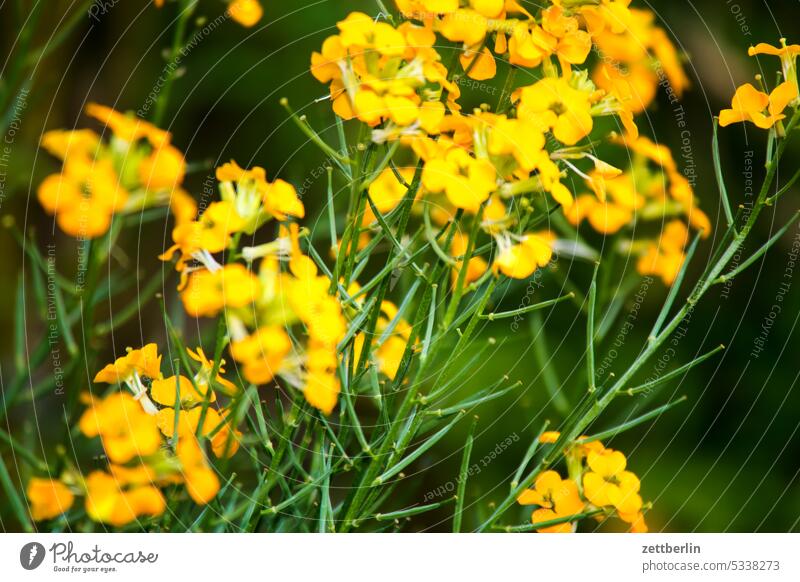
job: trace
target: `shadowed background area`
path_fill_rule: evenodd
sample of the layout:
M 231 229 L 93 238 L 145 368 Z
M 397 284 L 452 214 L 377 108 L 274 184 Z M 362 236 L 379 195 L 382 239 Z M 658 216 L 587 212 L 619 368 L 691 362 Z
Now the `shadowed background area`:
M 596 431 L 619 423 L 634 410 L 644 411 L 685 394 L 688 401 L 610 442 L 627 454 L 631 468 L 641 477 L 643 498 L 654 503 L 647 517 L 652 531 L 800 531 L 800 391 L 797 387 L 800 302 L 800 280 L 796 280 L 799 230 L 793 226 L 768 256 L 731 285 L 715 288 L 679 330 L 680 337 L 640 377 L 663 373 L 722 343 L 725 351 L 650 395 L 620 400 Z M 202 0 L 197 16 L 206 19 L 178 65 L 164 124 L 192 166 L 186 187 L 200 201 L 214 194 L 213 167 L 234 157 L 241 165 L 262 165 L 270 178 L 280 177 L 296 185 L 309 212 L 306 222 L 321 250 L 326 248 L 326 187 L 325 158 L 292 123 L 279 101 L 283 96 L 328 138 L 335 132 L 326 89 L 308 73 L 310 55 L 350 10 L 378 13 L 375 2 L 331 0 L 265 0 L 265 19 L 251 30 L 219 18 L 225 8 L 221 2 Z M 37 68 L 31 85 L 13 85 L 15 72 L 4 65 L 1 88 L 19 105 L 5 124 L 5 149 L 0 151 L 0 215 L 36 239 L 40 249 L 54 243 L 60 271 L 72 277 L 78 247 L 57 230 L 36 201 L 35 187 L 58 163 L 36 147 L 43 130 L 95 126 L 81 111 L 89 100 L 148 115 L 168 67 L 164 54 L 177 13 L 172 2 L 159 10 L 142 1 L 96 3 L 87 11 L 74 2 L 51 0 L 30 42 L 32 51 L 50 41 L 60 43 Z M 711 160 L 711 117 L 727 106 L 736 86 L 751 80 L 763 65 L 765 77 L 777 69 L 777 61 L 747 57 L 747 47 L 758 42 L 800 42 L 796 25 L 800 3 L 794 0 L 661 0 L 641 3 L 654 10 L 676 44 L 687 53 L 692 86 L 677 109 L 661 92 L 650 118 L 639 123 L 642 133 L 670 147 L 684 173 L 693 173 L 700 203 L 720 232 L 724 223 Z M 473 345 L 479 363 L 462 381 L 464 390 L 483 388 L 504 374 L 523 383 L 519 389 L 474 411 L 480 418 L 473 456 L 479 470 L 469 483 L 470 503 L 477 503 L 477 515 L 488 515 L 492 503 L 503 496 L 520 459 L 544 418 L 557 426 L 561 415 L 545 388 L 543 370 L 534 356 L 529 318 L 512 327 L 508 321 L 489 323 L 481 338 L 492 336 L 493 345 Z M 18 283 L 30 260 L 6 228 L 0 229 L 0 310 L 2 387 L 13 379 L 48 330 L 16 300 Z M 545 315 L 546 340 L 550 347 L 549 370 L 563 386 L 563 397 L 574 403 L 583 388 L 584 321 L 573 304 L 565 303 Z M 434 447 L 396 489 L 397 507 L 453 495 L 465 425 Z M 155 258 L 168 245 L 171 222 L 156 220 L 126 231 L 114 256 L 118 271 L 102 273 L 105 279 L 164 271 L 163 289 L 174 298 L 175 276 Z M 615 330 L 596 352 L 603 378 L 622 371 L 643 346 L 667 290 L 657 281 L 639 290 L 645 297 L 640 311 L 632 299 L 622 313 L 633 326 L 618 343 Z M 757 186 L 763 173 L 765 134 L 737 124 L 721 132 L 721 153 L 731 199 L 739 204 L 751 178 Z M 63 395 L 52 389 L 13 411 L 4 428 L 44 455 L 53 454 L 60 430 Z M 164 334 L 157 303 L 150 300 L 136 317 L 114 331 L 112 345 L 99 346 L 100 362 L 86 362 L 87 376 L 114 353 Z M 24 2 L 8 2 L 0 9 L 3 55 L 25 35 Z M 766 240 L 798 208 L 799 189 L 765 212 L 754 240 Z M 496 80 L 477 86 L 463 86 L 465 110 L 498 100 L 503 64 Z M 526 287 L 535 295 L 561 284 L 547 273 L 510 289 L 509 309 Z M 446 530 L 446 514 L 429 513 L 413 522 L 414 529 Z M 701 244 L 693 271 L 698 273 L 710 254 L 711 238 Z M 70 36 L 61 39 L 57 31 L 73 16 L 81 20 Z M 799 159 L 797 148 L 787 154 L 783 173 L 792 174 Z M 3 529 L 14 530 L 12 514 L 0 503 Z M 11 332 L 23 315 L 29 319 L 23 336 Z M 52 365 L 30 371 L 37 380 L 52 373 Z M 123 305 L 102 305 L 101 320 Z M 191 336 L 205 333 L 192 322 L 185 322 Z M 176 319 L 182 317 L 179 303 L 167 306 Z M 526 522 L 529 510 L 519 508 L 516 523 Z M 11 451 L 1 442 L 2 455 L 14 466 Z M 634 264 L 620 265 L 619 279 Z M 576 279 L 587 281 L 581 265 Z

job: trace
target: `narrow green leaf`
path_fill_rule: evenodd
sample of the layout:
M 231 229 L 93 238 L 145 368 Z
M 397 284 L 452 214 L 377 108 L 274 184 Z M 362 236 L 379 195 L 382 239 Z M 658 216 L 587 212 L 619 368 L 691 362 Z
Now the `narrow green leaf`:
M 425 336 L 423 341 L 422 352 L 419 360 L 423 363 L 428 359 L 429 352 L 431 345 L 431 340 L 435 321 L 436 301 L 438 286 L 436 283 L 431 286 L 431 298 Z
M 308 121 L 305 115 L 299 116 L 293 111 L 289 104 L 288 99 L 282 98 L 280 103 L 286 110 L 297 127 L 334 162 L 347 177 L 351 177 L 350 169 L 346 166 L 351 162 L 346 155 L 338 152 L 325 142 L 311 126 Z
M 732 279 L 744 271 L 767 252 L 785 233 L 791 225 L 795 223 L 800 215 L 800 211 L 797 211 L 787 223 L 772 237 L 747 259 L 734 269 L 714 280 L 714 284 L 724 283 Z
M 522 385 L 522 381 L 518 381 L 511 385 L 501 390 L 494 392 L 494 388 L 498 385 L 508 381 L 508 377 L 506 376 L 495 383 L 495 386 L 489 388 L 481 391 L 475 396 L 450 407 L 426 411 L 427 415 L 442 417 L 451 415 L 463 410 L 467 411 L 474 407 L 501 397 Z
M 625 394 L 632 395 L 650 391 L 655 387 L 671 380 L 676 377 L 684 374 L 693 368 L 724 349 L 724 346 L 720 345 L 709 352 L 678 368 L 656 379 L 624 391 Z
M 378 512 L 374 517 L 377 521 L 389 521 L 397 519 L 409 517 L 437 509 L 452 502 L 456 498 L 450 498 L 450 499 L 426 505 L 418 506 L 404 510 L 400 510 L 383 514 Z
M 462 413 L 459 413 L 457 417 L 446 426 L 424 442 L 423 444 L 402 460 L 375 479 L 372 483 L 373 486 L 379 485 L 385 482 L 401 471 L 406 467 L 412 463 L 433 446 L 446 435 L 461 418 Z
M 597 289 L 597 275 L 599 267 L 599 261 L 595 266 L 589 291 L 588 298 L 588 305 L 586 335 L 587 347 L 586 352 L 587 362 L 586 366 L 587 372 L 588 391 L 591 393 L 595 391 L 595 354 L 594 350 L 595 330 L 595 316 Z
M 28 511 L 27 506 L 18 492 L 13 482 L 1 454 L 0 457 L 0 483 L 5 491 L 12 510 L 24 531 L 29 532 L 33 532 L 33 526 Z
M 437 239 L 437 233 L 435 233 L 431 224 L 430 215 L 430 204 L 425 204 L 423 209 L 424 229 L 426 238 L 431 247 L 442 262 L 452 267 L 456 266 L 456 261 L 439 246 Z
M 799 168 L 786 184 L 779 189 L 775 194 L 766 200 L 765 205 L 772 205 L 784 194 L 792 188 L 792 187 L 800 177 L 800 170 Z
M 723 173 L 720 157 L 718 131 L 719 121 L 717 117 L 714 117 L 713 125 L 712 148 L 712 156 L 716 179 L 720 195 L 728 226 L 734 225 L 734 221 Z
M 494 526 L 494 529 L 509 533 L 529 532 L 550 527 L 561 524 L 574 522 L 598 515 L 604 511 L 603 509 L 594 509 L 594 510 L 535 523 L 518 526 Z
M 498 319 L 502 319 L 516 317 L 531 312 L 541 310 L 566 300 L 574 298 L 574 293 L 569 293 L 565 295 L 551 300 L 543 301 L 514 310 L 502 312 L 489 313 L 479 315 L 480 319 L 493 321 Z
M 473 447 L 475 429 L 477 425 L 478 417 L 476 416 L 471 424 L 465 444 L 462 456 L 459 474 L 459 478 L 456 496 L 456 505 L 453 520 L 453 533 L 459 533 L 461 530 L 466 493 L 466 485 L 469 473 L 471 454 Z
M 361 327 L 364 322 L 371 314 L 376 301 L 376 297 L 372 297 L 367 303 L 360 314 L 355 318 L 353 320 L 349 325 L 348 331 L 344 338 L 340 341 L 337 347 L 337 351 L 341 352 L 350 342 L 357 333 L 361 331 Z
M 585 443 L 612 438 L 645 422 L 662 414 L 668 410 L 682 403 L 687 400 L 687 396 L 682 396 L 674 401 L 659 407 L 630 421 L 624 423 L 613 428 L 584 438 L 578 439 L 578 443 Z
M 0 440 L 6 443 L 11 449 L 13 454 L 24 459 L 36 470 L 42 472 L 51 473 L 48 464 L 34 455 L 30 450 L 14 439 L 11 435 L 0 429 Z
M 331 249 L 337 249 L 338 245 L 337 228 L 336 224 L 335 209 L 333 191 L 333 182 L 332 177 L 333 171 L 332 167 L 328 167 L 327 170 L 328 179 L 327 184 L 327 194 L 328 216 L 330 235 Z

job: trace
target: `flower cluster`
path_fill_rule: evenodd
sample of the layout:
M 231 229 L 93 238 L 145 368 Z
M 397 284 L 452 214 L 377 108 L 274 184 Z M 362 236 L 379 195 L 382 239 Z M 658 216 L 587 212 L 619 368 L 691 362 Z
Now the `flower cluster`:
M 95 470 L 84 476 L 76 469 L 67 469 L 59 480 L 35 478 L 29 482 L 28 493 L 34 518 L 40 520 L 53 518 L 69 510 L 76 496 L 85 496 L 85 510 L 92 520 L 115 526 L 123 526 L 145 516 L 159 516 L 166 510 L 166 502 L 162 488 L 183 485 L 192 500 L 201 505 L 208 503 L 220 489 L 219 478 L 205 455 L 203 443 L 208 442 L 216 457 L 229 457 L 237 451 L 241 434 L 230 425 L 230 408 L 217 401 L 216 390 L 223 391 L 230 404 L 238 391 L 233 384 L 222 377 L 224 362 L 214 363 L 200 349 L 187 353 L 199 368 L 193 376 L 175 375 L 165 378 L 161 372 L 161 359 L 156 344 L 151 343 L 140 349 L 129 349 L 127 353 L 102 369 L 95 377 L 95 382 L 125 387 L 100 398 L 86 394 L 83 399 L 88 408 L 79 419 L 78 428 L 84 436 L 99 439 L 109 464 L 106 470 Z
M 603 446 L 599 441 L 588 441 L 579 439 L 564 452 L 569 476 L 563 479 L 556 470 L 547 470 L 538 475 L 532 488 L 521 493 L 517 500 L 520 505 L 534 505 L 539 507 L 532 512 L 531 520 L 533 524 L 544 524 L 535 531 L 546 533 L 574 533 L 579 519 L 595 514 L 602 520 L 613 514 L 628 524 L 631 532 L 642 533 L 648 531 L 642 511 L 643 502 L 639 493 L 640 482 L 637 476 L 626 469 L 627 459 L 623 453 Z M 540 442 L 548 444 L 556 443 L 560 433 L 550 431 L 541 435 Z M 548 525 L 543 525 L 547 522 L 554 522 Z
M 426 132 L 432 131 L 445 112 L 445 107 L 440 100 L 443 90 L 448 92 L 447 100 L 450 107 L 455 107 L 454 101 L 459 95 L 458 86 L 447 80 L 447 70 L 440 61 L 440 56 L 433 47 L 436 37 L 430 30 L 406 22 L 396 28 L 385 22 L 378 22 L 364 13 L 354 12 L 338 24 L 340 34 L 326 38 L 320 52 L 313 53 L 311 71 L 315 78 L 323 83 L 330 83 L 330 93 L 334 112 L 344 119 L 357 118 L 372 127 L 385 122 L 384 135 L 421 129 Z
M 337 370 L 339 360 L 337 349 L 347 330 L 347 320 L 338 299 L 329 293 L 330 278 L 320 274 L 314 261 L 301 252 L 299 226 L 290 220 L 304 217 L 305 210 L 293 186 L 282 180 L 267 182 L 264 170 L 258 167 L 246 170 L 231 161 L 217 169 L 221 200 L 210 204 L 197 220 L 176 226 L 173 232 L 174 245 L 160 257 L 165 261 L 179 254 L 176 267 L 181 274 L 181 298 L 187 313 L 195 317 L 212 317 L 224 311 L 230 328 L 230 354 L 239 363 L 245 380 L 256 385 L 267 384 L 279 375 L 304 394 L 309 403 L 327 414 L 331 413 L 337 401 L 340 388 Z M 231 261 L 221 264 L 214 255 L 226 251 L 235 252 L 241 235 L 251 235 L 272 218 L 280 223 L 278 237 L 271 242 L 241 249 L 242 262 Z M 288 331 L 295 325 L 302 325 L 307 341 L 302 345 L 293 345 Z
M 704 233 L 711 229 L 707 217 L 698 209 L 689 181 L 680 173 L 668 149 L 640 136 L 633 117 L 650 103 L 663 76 L 678 96 L 688 85 L 678 54 L 663 30 L 654 25 L 652 12 L 629 8 L 629 1 L 555 2 L 534 15 L 515 1 L 437 0 L 398 0 L 397 5 L 406 20 L 396 27 L 355 12 L 338 24 L 340 34 L 326 39 L 321 52 L 313 54 L 311 72 L 321 82 L 330 82 L 334 110 L 345 119 L 356 117 L 373 128 L 372 141 L 378 144 L 395 139 L 411 150 L 423 167 L 418 200 L 425 200 L 426 209 L 440 225 L 462 213 L 464 222 L 479 222 L 479 232 L 495 241 L 492 272 L 523 279 L 548 263 L 559 236 L 551 231 L 528 231 L 525 227 L 536 210 L 549 212 L 550 204 L 541 198 L 545 193 L 575 225 L 586 219 L 601 233 L 612 233 L 635 223 L 640 216 L 661 220 L 680 214 Z M 512 91 L 507 111 L 492 113 L 487 106 L 464 115 L 456 102 L 459 95 L 433 46 L 437 34 L 463 47 L 461 62 L 467 74 L 476 79 L 493 78 L 497 67 L 493 55 L 503 55 L 513 66 L 539 70 L 540 80 Z M 369 192 L 375 207 L 384 215 L 394 210 L 405 195 L 414 172 L 410 167 L 386 169 L 372 182 Z M 634 152 L 635 162 L 624 172 L 595 156 L 596 117 L 615 116 L 624 135 L 611 134 L 609 141 L 623 144 Z M 487 270 L 486 259 L 472 256 L 469 281 L 475 281 Z M 588 186 L 595 196 L 574 196 L 570 188 L 576 180 Z M 364 216 L 364 226 L 376 224 L 370 207 Z M 591 58 L 592 45 L 598 47 L 598 58 Z
M 140 212 L 147 207 L 169 204 L 178 222 L 190 221 L 196 213 L 196 204 L 191 196 L 181 188 L 186 168 L 183 154 L 170 143 L 170 134 L 134 116 L 123 114 L 98 104 L 88 104 L 86 114 L 100 121 L 110 132 L 109 140 L 89 129 L 48 131 L 42 138 L 42 147 L 63 162 L 62 173 L 47 176 L 38 187 L 38 199 L 47 212 L 54 215 L 60 228 L 69 235 L 81 238 L 95 238 L 107 233 L 114 214 Z
M 615 137 L 611 142 L 623 146 L 631 157 L 631 164 L 628 170 L 615 176 L 602 176 L 597 172 L 590 172 L 585 181 L 589 193 L 580 194 L 566 213 L 567 219 L 576 226 L 585 221 L 596 231 L 605 234 L 624 233 L 631 238 L 622 243 L 621 249 L 639 256 L 638 269 L 642 275 L 658 274 L 666 285 L 671 285 L 683 262 L 685 248 L 689 235 L 687 227 L 691 226 L 705 237 L 711 232 L 711 221 L 698 206 L 691 183 L 680 171 L 669 149 L 641 135 L 637 138 Z M 638 223 L 649 222 L 665 225 L 660 235 L 655 238 L 627 227 Z
M 634 113 L 642 112 L 652 101 L 663 77 L 667 78 L 675 93 L 680 95 L 688 85 L 688 80 L 682 68 L 679 55 L 663 29 L 654 24 L 654 14 L 650 10 L 629 8 L 630 0 L 572 1 L 555 0 L 538 14 L 533 14 L 515 0 L 397 0 L 396 4 L 403 15 L 439 33 L 448 40 L 460 44 L 462 48 L 461 65 L 466 75 L 477 80 L 491 79 L 498 71 L 494 54 L 513 65 L 529 68 L 543 66 L 546 70 L 552 68 L 553 58 L 567 74 L 573 66 L 585 65 L 594 47 L 599 57 L 591 72 L 596 85 L 616 97 L 623 106 Z

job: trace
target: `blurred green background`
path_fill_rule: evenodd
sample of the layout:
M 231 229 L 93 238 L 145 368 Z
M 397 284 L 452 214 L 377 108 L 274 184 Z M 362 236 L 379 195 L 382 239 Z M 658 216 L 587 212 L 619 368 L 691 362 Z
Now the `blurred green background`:
M 795 385 L 800 368 L 797 325 L 800 312 L 800 283 L 787 276 L 787 260 L 798 229 L 792 228 L 772 252 L 726 290 L 713 290 L 693 314 L 686 336 L 669 357 L 669 370 L 721 343 L 727 347 L 721 355 L 652 395 L 618 403 L 595 429 L 600 431 L 625 419 L 632 409 L 647 410 L 681 394 L 689 396 L 687 403 L 609 443 L 629 456 L 629 467 L 642 478 L 643 498 L 655 504 L 647 517 L 652 531 L 800 531 L 800 392 Z M 323 87 L 307 73 L 310 55 L 351 9 L 377 13 L 374 2 L 333 0 L 265 0 L 265 18 L 252 30 L 226 21 L 202 38 L 181 63 L 164 124 L 196 169 L 187 180 L 188 189 L 199 199 L 211 166 L 234 157 L 241 165 L 262 165 L 270 178 L 281 177 L 300 187 L 310 215 L 306 222 L 324 242 L 326 224 L 314 224 L 325 202 L 324 158 L 289 121 L 278 100 L 284 96 L 317 127 L 331 135 L 332 118 Z M 40 246 L 57 241 L 60 269 L 68 274 L 75 264 L 76 247 L 53 228 L 35 198 L 35 187 L 58 163 L 36 148 L 42 130 L 94 126 L 81 112 L 87 101 L 96 101 L 123 110 L 140 110 L 162 71 L 177 12 L 172 2 L 159 11 L 146 1 L 102 2 L 94 20 L 83 12 L 73 33 L 39 64 L 19 122 L 13 126 L 12 146 L 0 203 L 0 215 L 11 216 L 26 233 L 35 234 Z M 727 105 L 736 85 L 751 80 L 759 63 L 746 55 L 748 45 L 763 41 L 775 44 L 782 35 L 797 43 L 799 2 L 755 0 L 655 0 L 648 3 L 689 58 L 688 68 L 693 85 L 683 100 L 689 133 L 683 135 L 662 92 L 649 120 L 639 124 L 644 134 L 672 147 L 677 157 L 688 139 L 690 160 L 696 167 L 698 198 L 718 229 L 722 220 L 710 156 L 711 116 Z M 463 382 L 469 390 L 483 388 L 503 373 L 524 382 L 519 392 L 482 407 L 474 455 L 482 468 L 467 492 L 479 516 L 504 495 L 522 454 L 546 417 L 557 426 L 560 417 L 550 402 L 532 348 L 527 320 L 515 332 L 504 322 L 491 324 L 480 337 L 496 339 Z M 566 302 L 547 315 L 547 340 L 553 352 L 552 367 L 573 401 L 585 378 L 578 365 L 583 351 L 585 322 Z M 15 289 L 25 256 L 6 228 L 0 231 L 0 330 L 0 363 L 5 387 L 14 367 Z M 396 495 L 396 507 L 422 502 L 425 494 L 447 486 L 458 472 L 463 430 L 437 446 Z M 722 155 L 732 199 L 740 202 L 744 186 L 745 151 L 753 150 L 756 184 L 761 181 L 765 134 L 740 124 L 721 132 Z M 150 273 L 162 267 L 155 257 L 169 236 L 169 224 L 154 222 L 126 233 L 121 241 L 124 265 Z M 619 373 L 641 348 L 666 290 L 655 282 L 631 332 L 607 371 Z M 34 409 L 40 433 L 23 435 L 48 451 L 54 444 L 47 437 L 59 423 L 57 397 L 45 397 L 15 411 L 7 421 L 11 434 Z M 115 351 L 162 334 L 154 301 L 133 321 L 114 332 Z M 49 0 L 30 45 L 40 47 L 75 14 L 77 3 Z M 764 240 L 796 210 L 799 191 L 785 196 L 779 206 L 765 212 L 754 240 Z M 0 7 L 0 40 L 7 55 L 22 29 L 11 1 Z M 202 0 L 197 14 L 211 22 L 224 10 L 221 1 Z M 480 462 L 500 442 L 515 435 L 520 439 L 484 466 Z M 465 90 L 466 110 L 495 98 L 484 92 Z M 449 525 L 433 516 L 412 522 L 415 529 L 445 529 Z M 27 328 L 26 344 L 33 347 L 43 338 L 41 325 L 32 320 Z M 561 284 L 548 274 L 534 293 L 553 296 Z M 769 329 L 763 352 L 752 354 L 766 317 Z M 792 173 L 799 160 L 797 146 L 786 157 L 784 173 Z M 700 247 L 695 270 L 708 258 L 713 237 Z M 506 516 L 507 523 L 524 523 L 528 514 L 521 509 Z M 778 60 L 762 58 L 765 75 L 773 75 Z M 783 302 L 776 299 L 781 281 L 792 282 Z M 598 349 L 598 363 L 609 355 L 609 341 Z M 506 308 L 512 309 L 522 287 L 510 293 Z M 8 60 L 2 76 L 3 90 L 8 91 Z M 16 3 L 24 16 L 31 0 Z M 768 317 L 777 303 L 782 311 L 773 320 Z M 176 281 L 169 279 L 163 287 L 171 293 Z M 110 355 L 111 345 L 97 347 Z

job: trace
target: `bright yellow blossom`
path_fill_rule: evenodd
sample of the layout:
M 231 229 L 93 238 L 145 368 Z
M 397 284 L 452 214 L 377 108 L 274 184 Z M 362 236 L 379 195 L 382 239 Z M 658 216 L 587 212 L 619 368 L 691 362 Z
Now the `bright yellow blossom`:
M 186 436 L 179 440 L 176 452 L 181 463 L 183 479 L 188 492 L 192 499 L 198 504 L 202 505 L 207 503 L 218 493 L 220 486 L 219 480 L 214 470 L 210 468 L 198 440 L 192 436 Z
M 761 55 L 768 55 L 780 57 L 783 76 L 784 81 L 793 84 L 795 88 L 795 94 L 797 94 L 798 78 L 796 63 L 797 58 L 800 53 L 800 45 L 796 44 L 788 45 L 783 37 L 780 41 L 781 46 L 777 47 L 764 43 L 760 43 L 753 47 L 749 48 L 748 53 L 750 56 Z M 800 99 L 796 95 L 792 105 L 797 106 Z
M 150 516 L 155 517 L 160 515 L 166 510 L 166 502 L 159 489 L 151 485 L 134 486 L 129 488 L 123 489 L 121 484 L 112 476 L 102 471 L 94 471 L 86 477 L 86 510 L 91 519 L 100 522 L 119 527 L 130 523 L 143 516 Z
M 292 347 L 289 337 L 283 328 L 276 326 L 265 326 L 258 329 L 247 337 L 235 340 L 230 347 L 232 357 L 243 365 L 242 373 L 247 381 L 257 385 L 262 385 L 271 381 L 281 370 L 284 365 L 284 361 Z
M 684 250 L 688 244 L 689 234 L 687 227 L 680 220 L 672 220 L 665 226 L 657 244 L 653 243 L 649 244 L 645 253 L 637 262 L 637 270 L 644 275 L 655 275 L 660 277 L 666 285 L 672 285 L 680 270 L 685 260 L 685 254 Z
M 797 85 L 791 82 L 786 81 L 775 88 L 769 95 L 757 89 L 748 83 L 738 88 L 731 102 L 731 108 L 720 111 L 719 122 L 720 126 L 724 127 L 734 123 L 748 121 L 760 128 L 767 129 L 786 117 L 783 112 L 788 105 L 798 97 Z
M 125 463 L 134 458 L 147 456 L 156 452 L 161 447 L 161 438 L 154 416 L 145 412 L 134 397 L 124 392 L 115 392 L 101 400 L 93 402 L 88 410 L 84 412 L 79 421 L 80 430 L 86 436 L 91 437 L 100 436 L 105 451 L 110 460 L 115 463 Z
M 190 275 L 187 286 L 181 291 L 181 298 L 186 312 L 193 317 L 212 317 L 221 311 L 224 307 L 233 308 L 243 308 L 252 304 L 258 296 L 260 291 L 258 278 L 243 265 L 236 263 L 231 263 L 215 271 L 203 270 L 196 271 Z
M 638 493 L 640 488 L 640 480 L 631 472 L 625 470 L 627 462 L 625 455 L 621 452 L 610 449 L 605 449 L 601 451 L 593 451 L 588 454 L 587 459 L 588 470 L 583 477 L 583 489 L 585 497 L 592 503 L 600 507 L 613 506 L 621 514 L 638 514 L 642 506 L 642 500 Z
M 487 160 L 477 159 L 472 157 L 464 150 L 460 148 L 451 148 L 444 157 L 432 159 L 425 164 L 422 176 L 422 183 L 426 190 L 433 193 L 444 192 L 451 203 L 456 207 L 475 213 L 481 205 L 497 187 L 495 167 Z
M 550 231 L 540 233 L 531 233 L 521 236 L 518 242 L 501 246 L 493 264 L 494 272 L 501 272 L 508 277 L 518 279 L 525 279 L 534 273 L 536 269 L 547 265 L 553 256 L 552 243 L 555 237 Z
M 542 129 L 551 130 L 558 140 L 567 145 L 574 145 L 590 133 L 593 127 L 590 96 L 585 90 L 573 88 L 565 78 L 545 78 L 530 86 L 525 87 L 520 91 L 519 117 L 539 124 Z
M 580 498 L 577 484 L 569 479 L 562 479 L 556 471 L 549 470 L 542 473 L 537 477 L 533 489 L 529 489 L 520 494 L 517 500 L 520 505 L 536 505 L 540 508 L 532 512 L 531 520 L 533 524 L 566 517 L 578 514 L 584 509 L 584 503 Z M 570 521 L 536 530 L 542 533 L 572 533 L 573 525 Z

